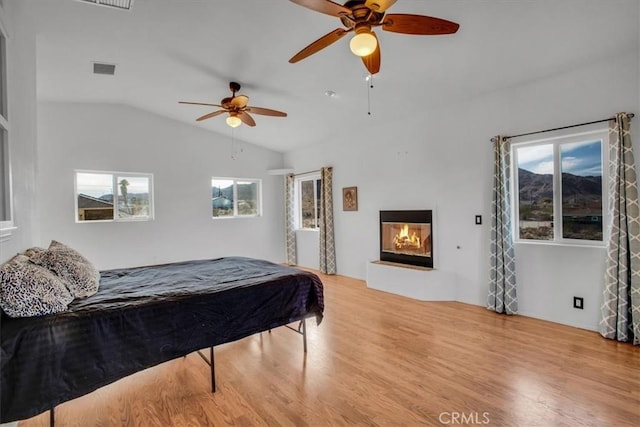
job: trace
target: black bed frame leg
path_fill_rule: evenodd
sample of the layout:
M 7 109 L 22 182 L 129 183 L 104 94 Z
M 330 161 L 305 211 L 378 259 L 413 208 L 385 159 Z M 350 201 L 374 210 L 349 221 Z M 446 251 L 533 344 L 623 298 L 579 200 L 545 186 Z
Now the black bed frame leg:
M 210 362 L 211 374 L 212 392 L 215 393 L 216 391 L 215 369 L 214 359 L 214 346 L 210 347 Z
M 51 408 L 49 412 L 50 412 L 50 427 L 54 427 L 55 421 L 54 412 L 54 408 Z
M 306 355 L 307 351 L 307 345 L 306 326 L 306 319 L 303 318 L 301 322 L 302 332 L 303 338 L 303 342 L 304 352 Z

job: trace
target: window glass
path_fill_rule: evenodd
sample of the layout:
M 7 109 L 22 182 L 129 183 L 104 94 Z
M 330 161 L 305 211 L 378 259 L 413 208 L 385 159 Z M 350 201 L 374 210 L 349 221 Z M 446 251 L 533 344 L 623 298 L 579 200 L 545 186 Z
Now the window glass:
M 7 63 L 6 34 L 4 28 L 0 19 L 0 230 L 2 230 L 0 239 L 5 239 L 10 238 L 12 229 L 14 228 L 13 205 L 11 166 L 10 134 L 9 129 L 7 86 Z M 3 18 L 2 10 L 0 10 L 0 17 Z
M 518 194 L 519 200 L 518 206 L 519 216 L 519 239 L 554 240 L 553 220 L 554 216 L 553 196 L 553 184 L 554 168 L 552 143 L 543 145 L 517 147 Z
M 237 188 L 238 210 L 238 215 L 258 215 L 258 185 L 256 182 L 242 181 L 237 181 Z
M 212 213 L 213 217 L 220 217 L 233 216 L 234 214 L 233 210 L 234 206 L 233 180 L 228 180 L 212 179 Z
M 131 218 L 138 219 L 145 218 L 150 216 L 149 202 L 150 188 L 150 181 L 148 177 L 120 176 L 116 177 L 118 192 L 118 218 Z
M 316 228 L 316 194 L 314 182 L 313 180 L 307 180 L 305 181 L 301 181 L 300 190 L 301 198 L 300 196 L 301 206 L 301 228 Z
M 572 239 L 603 241 L 603 223 L 602 142 L 594 141 L 560 144 L 562 179 L 562 222 L 563 238 Z
M 320 227 L 319 221 L 321 209 L 321 198 L 322 190 L 321 179 L 316 179 L 315 183 L 316 189 L 316 227 Z
M 6 39 L 3 31 L 0 31 L 0 115 L 6 120 L 8 120 L 7 107 L 7 96 L 6 89 L 7 85 L 6 70 Z
M 8 148 L 7 133 L 5 129 L 0 128 L 0 165 L 2 169 L 0 172 L 0 222 L 11 221 L 11 205 L 10 201 L 11 193 L 11 187 L 10 166 Z

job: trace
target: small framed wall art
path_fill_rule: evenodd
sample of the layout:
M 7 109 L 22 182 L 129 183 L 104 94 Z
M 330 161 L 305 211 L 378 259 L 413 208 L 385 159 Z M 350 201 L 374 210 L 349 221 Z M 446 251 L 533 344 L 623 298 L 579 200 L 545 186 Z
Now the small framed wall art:
M 347 187 L 343 188 L 343 211 L 357 211 L 358 209 L 357 187 Z

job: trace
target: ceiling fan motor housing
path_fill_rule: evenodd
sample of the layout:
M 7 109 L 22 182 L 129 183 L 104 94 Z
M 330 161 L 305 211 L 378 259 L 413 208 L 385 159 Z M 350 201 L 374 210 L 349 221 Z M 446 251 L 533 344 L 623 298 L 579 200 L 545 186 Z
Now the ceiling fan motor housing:
M 344 26 L 348 28 L 355 28 L 362 24 L 374 25 L 380 23 L 385 14 L 384 12 L 377 12 L 366 6 L 364 0 L 351 0 L 346 2 L 344 6 L 351 9 L 351 15 L 347 15 L 339 16 Z

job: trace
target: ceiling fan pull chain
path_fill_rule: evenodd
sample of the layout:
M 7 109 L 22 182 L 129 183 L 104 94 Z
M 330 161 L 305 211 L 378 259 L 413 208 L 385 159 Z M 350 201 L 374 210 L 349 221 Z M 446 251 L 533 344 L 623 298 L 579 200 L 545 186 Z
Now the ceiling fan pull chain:
M 368 108 L 368 115 L 371 115 L 371 90 L 374 86 L 373 85 L 373 75 L 369 74 L 365 80 L 367 85 Z

